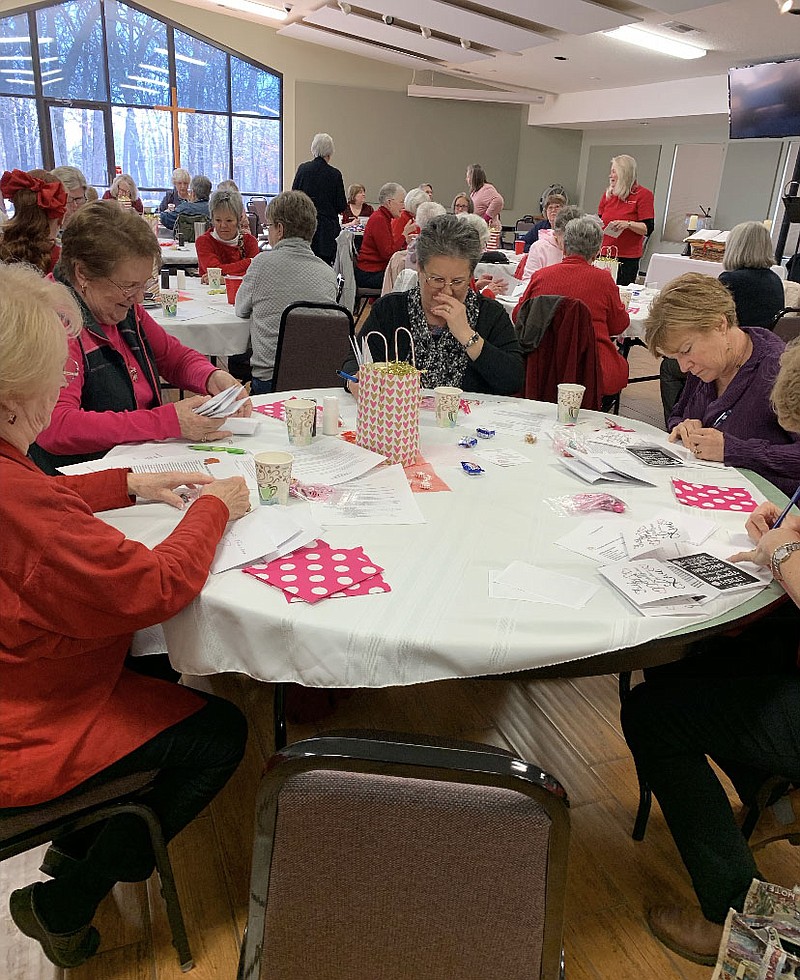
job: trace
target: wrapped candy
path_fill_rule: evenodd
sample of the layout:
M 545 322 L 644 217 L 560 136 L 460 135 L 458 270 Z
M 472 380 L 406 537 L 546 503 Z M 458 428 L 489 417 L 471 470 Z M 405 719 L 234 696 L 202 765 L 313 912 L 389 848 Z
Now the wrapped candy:
M 591 493 L 590 492 L 551 498 L 545 498 L 544 503 L 548 505 L 553 511 L 561 516 L 569 516 L 597 511 L 605 511 L 617 513 L 625 513 L 627 506 L 624 501 L 614 495 L 598 492 Z

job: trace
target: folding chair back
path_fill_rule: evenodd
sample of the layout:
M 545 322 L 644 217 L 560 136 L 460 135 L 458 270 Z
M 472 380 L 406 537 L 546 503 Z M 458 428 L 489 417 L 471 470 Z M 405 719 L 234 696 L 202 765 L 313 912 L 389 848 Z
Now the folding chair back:
M 787 343 L 800 336 L 800 308 L 794 307 L 787 307 L 777 312 L 772 329 L 774 333 Z
M 246 211 L 256 215 L 258 226 L 258 231 L 253 233 L 256 235 L 260 234 L 266 224 L 266 216 L 268 203 L 266 198 L 262 196 L 250 197 L 246 205 Z
M 279 329 L 273 377 L 274 391 L 331 386 L 337 381 L 336 373 L 352 352 L 349 338 L 354 336 L 354 323 L 350 311 L 336 304 L 299 302 L 291 305 L 284 310 Z
M 248 924 L 238 977 L 263 980 L 440 980 L 457 977 L 461 980 L 558 978 L 561 969 L 563 906 L 569 826 L 567 795 L 555 779 L 495 747 L 466 742 L 451 748 L 425 736 L 360 733 L 317 737 L 294 744 L 272 758 L 261 788 L 257 812 Z

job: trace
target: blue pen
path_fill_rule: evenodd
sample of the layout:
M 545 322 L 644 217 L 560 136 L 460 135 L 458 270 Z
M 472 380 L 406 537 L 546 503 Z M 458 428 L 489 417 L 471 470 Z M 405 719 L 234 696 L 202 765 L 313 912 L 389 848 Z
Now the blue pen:
M 799 485 L 789 502 L 781 513 L 772 527 L 773 530 L 779 528 L 791 509 L 793 505 L 797 504 L 800 499 L 800 487 Z
M 358 378 L 352 375 L 338 369 L 337 375 L 346 380 L 351 382 L 358 383 Z

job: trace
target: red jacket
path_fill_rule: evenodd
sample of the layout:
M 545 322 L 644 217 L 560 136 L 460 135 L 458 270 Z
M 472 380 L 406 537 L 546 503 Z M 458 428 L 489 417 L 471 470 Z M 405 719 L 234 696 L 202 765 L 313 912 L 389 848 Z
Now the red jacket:
M 403 209 L 398 217 L 393 219 L 391 224 L 394 248 L 397 251 L 407 248 L 407 242 L 404 234 L 404 230 L 409 221 L 414 222 L 414 215 Z
M 221 268 L 223 275 L 244 275 L 254 257 L 260 253 L 257 239 L 249 233 L 244 235 L 241 250 L 237 244 L 229 245 L 214 238 L 210 230 L 199 237 L 195 242 L 197 251 L 200 275 L 204 275 L 208 267 L 214 267 Z
M 356 263 L 359 269 L 365 272 L 384 272 L 392 255 L 400 248 L 395 245 L 392 230 L 392 213 L 384 206 L 380 206 L 370 217 L 367 223 Z
M 93 511 L 129 506 L 125 470 L 112 470 L 79 477 L 47 477 L 12 445 L 0 440 L 0 524 L 4 533 L 0 554 L 0 806 L 28 806 L 58 797 L 196 711 L 205 704 L 189 689 L 132 673 L 123 666 L 134 631 L 174 616 L 200 592 L 228 517 L 227 507 L 210 495 L 194 502 L 175 531 L 152 551 L 93 516 Z
M 621 301 L 618 288 L 607 271 L 595 267 L 578 255 L 565 255 L 562 262 L 539 270 L 534 273 L 513 314 L 514 321 L 523 302 L 530 297 L 542 295 L 560 295 L 580 299 L 590 309 L 597 344 L 602 392 L 605 396 L 616 394 L 626 386 L 628 381 L 628 363 L 619 352 L 611 338 L 623 332 L 629 325 L 629 317 Z
M 137 198 L 130 202 L 132 208 L 140 214 L 143 214 L 144 207 L 141 198 Z M 119 200 L 110 193 L 108 189 L 103 195 L 102 200 Z

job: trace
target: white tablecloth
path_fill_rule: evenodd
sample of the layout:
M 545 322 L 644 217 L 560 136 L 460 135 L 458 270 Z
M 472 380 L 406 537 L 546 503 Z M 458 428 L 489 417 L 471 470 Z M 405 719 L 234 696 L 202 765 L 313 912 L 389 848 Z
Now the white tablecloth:
M 249 340 L 250 320 L 237 317 L 225 294 L 209 295 L 209 288 L 201 284 L 199 278 L 187 278 L 186 288 L 180 292 L 190 297 L 191 307 L 183 301 L 179 302 L 177 318 L 166 317 L 160 307 L 149 311 L 156 321 L 169 333 L 188 347 L 210 356 L 228 356 L 246 352 Z M 199 316 L 188 319 L 181 319 L 182 309 L 197 312 L 201 305 L 202 309 Z
M 175 267 L 194 267 L 198 266 L 198 260 L 196 247 L 194 243 L 187 243 L 180 247 L 173 245 L 165 245 L 161 247 L 162 262 L 164 266 Z
M 554 541 L 572 529 L 580 518 L 556 515 L 545 499 L 592 490 L 561 467 L 546 436 L 527 446 L 521 435 L 502 435 L 477 448 L 513 448 L 532 462 L 504 468 L 484 460 L 485 475 L 470 478 L 461 470 L 459 459 L 481 460 L 478 451 L 457 449 L 458 438 L 474 431 L 477 415 L 464 417 L 456 430 L 436 429 L 432 411 L 422 412 L 421 450 L 453 491 L 414 495 L 428 523 L 404 526 L 330 527 L 321 537 L 334 547 L 362 547 L 371 560 L 384 568 L 392 593 L 320 601 L 316 604 L 288 603 L 283 594 L 236 569 L 210 577 L 197 601 L 164 625 L 171 659 L 177 669 L 198 675 L 237 670 L 266 681 L 292 681 L 311 686 L 381 687 L 464 676 L 503 673 L 579 659 L 593 654 L 629 647 L 681 628 L 686 620 L 644 618 L 602 582 L 595 562 L 554 545 Z M 488 573 L 503 568 L 519 559 L 602 586 L 583 609 L 488 597 Z M 163 504 L 149 504 L 101 515 L 129 535 L 152 545 L 174 525 L 180 515 Z M 630 515 L 643 518 L 666 506 L 676 507 L 668 482 L 676 470 L 648 469 L 658 488 L 626 487 L 615 492 L 629 504 Z M 264 418 L 256 435 L 233 440 L 247 449 L 288 448 L 284 423 Z M 734 471 L 685 467 L 679 471 L 686 479 L 742 486 L 744 478 Z M 743 515 L 715 512 L 722 538 L 743 528 Z M 347 426 L 355 422 L 351 398 L 337 390 Z M 739 605 L 741 597 L 715 601 L 712 616 Z M 641 423 L 630 423 L 661 444 L 666 435 Z M 551 419 L 556 406 L 525 401 Z M 605 424 L 600 414 L 584 413 L 592 428 Z M 288 509 L 297 513 L 308 505 L 292 499 Z M 279 396 L 261 396 L 256 403 L 273 401 Z M 774 585 L 762 597 L 780 593 Z
M 717 277 L 724 271 L 723 264 L 719 262 L 712 262 L 679 255 L 656 253 L 651 256 L 646 273 L 646 283 L 656 283 L 660 288 L 677 277 L 688 272 L 694 272 Z M 776 265 L 771 268 L 782 279 L 786 278 L 786 268 Z

